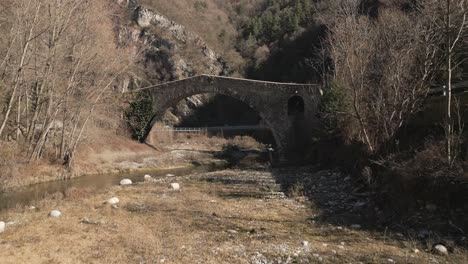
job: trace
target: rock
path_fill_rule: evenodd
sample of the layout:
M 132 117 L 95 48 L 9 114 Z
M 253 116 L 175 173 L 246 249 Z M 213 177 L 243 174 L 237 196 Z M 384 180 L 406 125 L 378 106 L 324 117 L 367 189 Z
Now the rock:
M 149 175 L 144 175 L 144 180 L 147 181 L 151 181 L 152 179 L 153 178 Z
M 124 179 L 120 181 L 120 185 L 131 185 L 132 183 L 133 182 L 129 179 Z
M 102 223 L 97 221 L 92 220 L 88 219 L 90 218 L 84 217 L 81 221 L 81 223 L 86 224 L 98 225 Z
M 433 247 L 433 251 L 434 253 L 439 255 L 444 256 L 448 255 L 448 251 L 446 247 L 444 245 L 438 244 Z
M 114 209 L 118 209 L 119 207 L 118 208 L 117 204 L 113 204 L 111 207 Z
M 417 254 L 417 253 L 421 252 L 417 249 L 413 249 L 413 251 L 412 249 L 413 253 Z
M 362 226 L 358 224 L 355 224 L 351 225 L 351 228 L 356 229 L 360 229 L 361 227 Z
M 167 174 L 166 177 L 175 177 L 175 175 L 171 174 Z
M 393 259 L 389 258 L 386 260 L 391 263 L 395 263 L 395 261 Z
M 235 230 L 230 230 L 232 229 L 225 231 L 232 234 L 236 234 L 239 233 Z
M 3 233 L 5 230 L 6 225 L 5 222 L 1 221 L 0 222 L 0 233 Z
M 146 27 L 150 26 L 153 19 L 153 13 L 149 10 L 145 8 L 140 8 L 142 7 L 138 8 L 136 12 L 137 12 L 136 17 L 136 21 L 140 27 Z
M 169 185 L 169 189 L 174 190 L 180 190 L 180 184 L 178 183 L 172 183 Z
M 309 243 L 308 241 L 302 241 L 302 244 L 301 242 L 302 246 L 306 247 L 310 244 Z
M 57 218 L 61 216 L 62 213 L 60 211 L 56 210 L 52 210 L 49 214 L 49 217 Z
M 119 203 L 119 199 L 116 197 L 115 197 L 108 199 L 105 203 L 105 204 L 114 205 L 118 203 Z

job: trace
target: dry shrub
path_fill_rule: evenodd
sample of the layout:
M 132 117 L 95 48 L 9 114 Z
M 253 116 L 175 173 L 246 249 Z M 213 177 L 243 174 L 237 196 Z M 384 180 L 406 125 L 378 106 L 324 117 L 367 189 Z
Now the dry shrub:
M 420 150 L 415 152 L 413 157 L 405 155 L 401 156 L 394 156 L 390 158 L 389 167 L 400 175 L 409 178 L 425 176 L 431 177 L 454 176 L 459 176 L 462 172 L 461 165 L 458 161 L 452 164 L 447 163 L 445 143 L 444 141 L 428 140 L 424 145 L 424 147 Z
M 449 164 L 446 157 L 445 142 L 442 140 L 428 140 L 422 149 L 413 153 L 401 153 L 387 158 L 387 160 L 378 162 L 379 165 L 384 165 L 373 171 L 380 171 L 377 181 L 377 185 L 381 194 L 387 195 L 384 200 L 400 210 L 403 209 L 408 210 L 418 205 L 416 201 L 430 202 L 441 206 L 448 209 L 460 206 L 464 206 L 462 201 L 468 200 L 468 178 L 463 174 L 462 163 L 459 161 Z
M 232 139 L 230 139 L 228 140 L 229 144 L 235 145 L 241 148 L 246 149 L 251 149 L 260 150 L 265 148 L 265 145 L 257 141 L 252 137 L 248 136 L 236 136 Z
M 172 128 L 168 127 L 162 123 L 156 123 L 152 128 L 146 140 L 147 143 L 155 147 L 158 147 L 163 145 L 172 144 L 174 139 L 173 134 Z

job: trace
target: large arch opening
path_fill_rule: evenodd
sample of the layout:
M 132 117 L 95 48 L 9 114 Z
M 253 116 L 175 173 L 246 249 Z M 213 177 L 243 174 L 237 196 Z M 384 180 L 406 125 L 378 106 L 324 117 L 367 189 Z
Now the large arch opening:
M 177 134 L 204 133 L 209 137 L 213 137 L 229 139 L 248 136 L 265 145 L 277 148 L 277 141 L 271 129 L 260 113 L 242 101 L 229 95 L 214 93 L 200 93 L 183 98 L 174 100 L 166 106 L 167 110 L 157 121 L 163 123 L 166 128 L 172 128 Z

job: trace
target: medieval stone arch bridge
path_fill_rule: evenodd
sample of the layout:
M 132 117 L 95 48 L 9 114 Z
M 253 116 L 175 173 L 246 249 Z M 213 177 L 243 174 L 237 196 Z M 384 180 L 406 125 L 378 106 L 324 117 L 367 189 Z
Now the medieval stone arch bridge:
M 246 104 L 256 111 L 271 131 L 275 139 L 277 147 L 281 151 L 286 152 L 292 149 L 294 145 L 301 144 L 301 139 L 297 138 L 298 134 L 313 136 L 308 134 L 316 122 L 316 112 L 321 91 L 318 85 L 310 84 L 280 83 L 236 78 L 205 75 L 200 75 L 191 78 L 165 83 L 148 88 L 152 97 L 154 104 L 155 117 L 153 118 L 152 125 L 161 119 L 167 109 L 187 97 L 198 94 L 209 93 L 221 94 L 232 97 Z M 151 137 L 152 133 L 151 131 L 147 137 Z

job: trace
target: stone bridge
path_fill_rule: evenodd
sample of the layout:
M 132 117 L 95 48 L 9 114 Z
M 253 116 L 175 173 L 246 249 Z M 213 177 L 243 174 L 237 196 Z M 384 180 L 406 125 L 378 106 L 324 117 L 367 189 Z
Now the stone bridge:
M 302 144 L 297 137 L 298 133 L 312 137 L 311 130 L 316 122 L 316 112 L 321 92 L 318 85 L 304 84 L 270 82 L 236 78 L 205 75 L 200 75 L 194 77 L 162 84 L 148 88 L 153 99 L 155 115 L 152 122 L 152 126 L 161 119 L 167 109 L 187 97 L 198 94 L 207 93 L 211 93 L 220 94 L 232 97 L 246 104 L 259 114 L 264 123 L 271 131 L 274 137 L 277 149 L 283 152 L 287 152 L 294 148 L 294 146 Z M 152 144 L 151 140 L 152 130 L 147 137 L 147 143 Z

